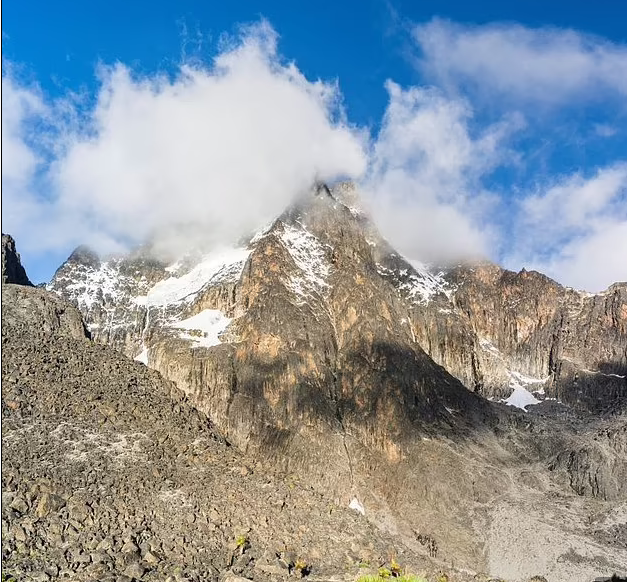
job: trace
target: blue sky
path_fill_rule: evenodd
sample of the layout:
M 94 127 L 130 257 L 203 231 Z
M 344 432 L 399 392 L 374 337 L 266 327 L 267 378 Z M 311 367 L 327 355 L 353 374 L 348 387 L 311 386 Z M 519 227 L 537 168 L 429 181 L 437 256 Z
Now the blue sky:
M 514 268 L 537 268 L 566 284 L 596 291 L 627 277 L 627 80 L 627 5 L 621 1 L 581 2 L 354 2 L 122 3 L 16 2 L 3 2 L 3 230 L 14 233 L 28 270 L 35 281 L 48 280 L 58 265 L 82 239 L 106 251 L 169 227 L 172 215 L 182 224 L 202 214 L 200 225 L 221 240 L 227 233 L 250 227 L 278 208 L 310 177 L 354 177 L 384 234 L 407 255 L 417 260 L 453 261 L 459 258 L 485 256 Z M 174 161 L 180 148 L 173 144 L 187 143 L 191 151 L 178 166 Z M 249 122 L 221 123 L 230 113 Z M 248 183 L 236 168 L 249 165 Z M 217 73 L 215 58 L 222 58 L 223 73 Z M 211 160 L 221 159 L 216 172 L 211 171 Z M 190 211 L 179 212 L 182 199 Z M 255 161 L 262 150 L 263 167 Z

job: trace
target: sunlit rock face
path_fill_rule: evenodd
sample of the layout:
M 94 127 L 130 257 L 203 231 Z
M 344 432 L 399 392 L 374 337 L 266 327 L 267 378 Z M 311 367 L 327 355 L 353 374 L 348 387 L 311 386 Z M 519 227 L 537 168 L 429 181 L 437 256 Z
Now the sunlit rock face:
M 620 406 L 627 395 L 627 284 L 617 283 L 603 293 L 594 295 L 569 289 L 536 272 L 513 273 L 490 263 L 466 265 L 440 270 L 403 258 L 383 239 L 360 206 L 356 187 L 346 182 L 331 189 L 319 184 L 265 229 L 237 245 L 197 249 L 169 262 L 153 258 L 150 244 L 127 256 L 102 259 L 80 246 L 55 275 L 48 288 L 64 295 L 82 310 L 94 338 L 160 369 L 164 356 L 176 346 L 177 359 L 189 348 L 190 356 L 205 347 L 219 359 L 222 345 L 230 345 L 242 359 L 243 351 L 259 344 L 277 355 L 289 348 L 302 356 L 308 349 L 317 353 L 324 365 L 308 361 L 316 383 L 338 387 L 346 361 L 337 359 L 357 337 L 367 351 L 384 344 L 406 347 L 424 357 L 423 351 L 471 391 L 521 408 L 547 400 L 594 412 Z

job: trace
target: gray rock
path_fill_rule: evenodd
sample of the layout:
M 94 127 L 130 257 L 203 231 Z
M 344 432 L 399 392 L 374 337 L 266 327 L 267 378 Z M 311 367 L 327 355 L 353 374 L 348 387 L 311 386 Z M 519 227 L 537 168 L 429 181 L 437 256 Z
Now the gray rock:
M 137 561 L 130 563 L 124 570 L 124 575 L 132 579 L 140 579 L 144 576 L 145 568 Z

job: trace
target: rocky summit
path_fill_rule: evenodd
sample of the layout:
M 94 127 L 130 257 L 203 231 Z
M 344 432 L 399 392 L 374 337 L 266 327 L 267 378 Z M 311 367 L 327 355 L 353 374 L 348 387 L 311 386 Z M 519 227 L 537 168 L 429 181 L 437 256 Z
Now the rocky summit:
M 354 185 L 346 183 L 331 188 L 319 183 L 262 230 L 226 247 L 196 245 L 185 254 L 166 253 L 153 240 L 124 256 L 104 257 L 80 246 L 58 270 L 46 289 L 3 284 L 3 556 L 18 575 L 35 579 L 214 580 L 237 576 L 255 580 L 275 580 L 297 575 L 317 580 L 352 580 L 394 562 L 434 580 L 528 579 L 540 574 L 550 582 L 593 579 L 627 570 L 627 284 L 619 282 L 597 296 L 569 289 L 536 272 L 513 273 L 487 263 L 439 269 L 406 260 L 384 240 L 360 205 Z M 15 247 L 5 260 L 15 265 Z

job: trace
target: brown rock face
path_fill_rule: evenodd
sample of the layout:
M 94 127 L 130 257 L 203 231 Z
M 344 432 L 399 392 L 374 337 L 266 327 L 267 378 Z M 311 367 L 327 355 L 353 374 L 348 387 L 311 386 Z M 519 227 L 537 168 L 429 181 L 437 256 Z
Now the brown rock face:
M 14 240 L 10 235 L 2 234 L 2 284 L 6 283 L 31 286 L 32 285 L 21 263 L 20 255 L 17 253 Z
M 602 294 L 593 295 L 565 288 L 540 273 L 523 271 L 514 273 L 489 264 L 470 267 L 459 267 L 446 274 L 452 290 L 449 303 L 423 305 L 412 314 L 418 339 L 429 354 L 472 389 L 491 397 L 505 397 L 509 394 L 507 378 L 512 371 L 543 381 L 545 395 L 581 409 L 596 411 L 623 406 L 627 395 L 627 284 L 617 283 Z

